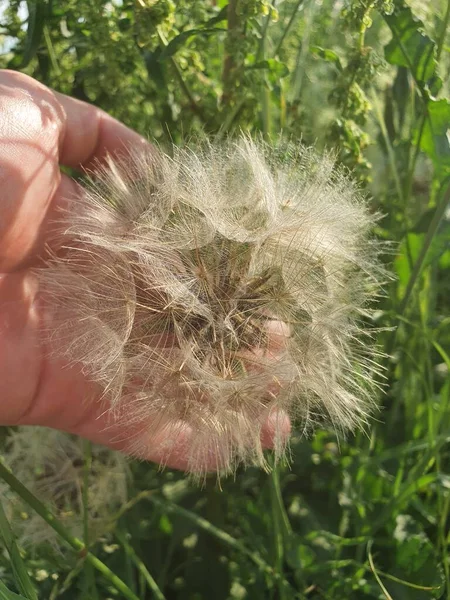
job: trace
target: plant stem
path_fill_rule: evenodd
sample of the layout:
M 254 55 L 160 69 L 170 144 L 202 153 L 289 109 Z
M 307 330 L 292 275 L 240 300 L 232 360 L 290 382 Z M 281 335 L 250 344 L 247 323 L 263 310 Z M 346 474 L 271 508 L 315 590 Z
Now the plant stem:
M 311 33 L 313 22 L 318 5 L 316 2 L 312 2 L 312 0 L 308 0 L 305 4 L 305 31 L 298 50 L 295 62 L 296 64 L 292 74 L 292 90 L 289 96 L 290 102 L 300 98 L 305 72 L 306 57 L 307 57 L 309 50 Z
M 286 588 L 284 584 L 283 572 L 284 552 L 284 545 L 286 529 L 291 526 L 286 524 L 286 517 L 281 496 L 278 468 L 275 464 L 270 474 L 270 489 L 272 516 L 272 522 L 274 530 L 274 539 L 275 559 L 276 571 L 278 574 L 278 592 L 280 600 L 287 600 L 286 592 Z
M 61 70 L 59 66 L 57 56 L 55 52 L 51 37 L 48 26 L 46 24 L 43 29 L 43 34 L 47 48 L 48 55 L 53 69 L 56 75 L 59 76 L 61 75 Z
M 409 278 L 406 290 L 397 312 L 397 319 L 402 319 L 411 297 L 413 291 L 422 271 L 425 262 L 426 256 L 429 250 L 434 237 L 443 219 L 450 201 L 450 184 L 441 202 L 438 206 L 428 229 L 419 255 L 414 266 L 411 274 Z M 386 346 L 386 357 L 388 358 L 392 355 L 395 345 L 399 328 L 397 327 L 393 330 Z
M 397 167 L 395 152 L 388 134 L 385 121 L 383 116 L 378 98 L 375 90 L 372 85 L 372 103 L 375 109 L 375 115 L 377 120 L 387 149 L 389 162 L 392 174 L 395 182 L 396 190 L 403 212 L 403 217 L 407 228 L 408 225 L 408 218 L 406 212 L 406 208 L 405 195 L 403 191 L 399 174 Z M 413 261 L 410 246 L 409 237 L 405 236 L 406 254 L 410 270 L 413 268 Z
M 147 499 L 155 505 L 163 509 L 167 512 L 172 512 L 184 517 L 192 522 L 227 545 L 237 550 L 251 559 L 253 563 L 257 565 L 261 570 L 272 576 L 275 575 L 270 565 L 265 562 L 258 553 L 250 550 L 238 540 L 200 516 L 177 505 L 169 502 L 163 502 L 155 497 L 151 496 Z
M 373 543 L 369 542 L 367 551 L 370 568 L 374 576 L 384 595 L 386 599 L 387 600 L 393 600 L 392 596 L 391 596 L 381 580 L 379 576 L 376 568 L 374 564 L 372 555 L 371 550 L 372 544 Z
M 223 64 L 222 77 L 223 89 L 221 103 L 223 107 L 230 105 L 234 94 L 235 73 L 237 68 L 234 55 L 234 50 L 239 32 L 240 21 L 237 11 L 239 0 L 230 0 L 228 4 L 227 19 L 227 26 L 228 32 L 225 44 L 225 55 Z
M 376 91 L 372 85 L 371 89 L 372 103 L 375 109 L 375 115 L 378 122 L 383 139 L 385 143 L 388 155 L 389 163 L 394 180 L 397 194 L 403 208 L 405 206 L 404 195 L 396 162 L 396 158 L 394 149 L 390 140 L 386 125 Z
M 125 536 L 122 532 L 116 531 L 115 534 L 117 538 L 124 548 L 127 554 L 135 565 L 138 570 L 144 578 L 147 583 L 149 588 L 153 593 L 154 597 L 158 600 L 165 600 L 165 597 L 158 586 L 156 582 L 142 561 L 138 556 L 132 547 L 127 541 Z
M 262 92 L 261 96 L 262 110 L 262 125 L 263 137 L 265 140 L 269 140 L 271 136 L 271 110 L 270 112 L 271 97 L 270 90 L 265 82 L 263 82 Z
M 365 34 L 368 28 L 367 24 L 367 20 L 369 17 L 371 12 L 375 6 L 375 2 L 370 2 L 366 8 L 364 12 L 363 18 L 361 19 L 361 23 L 359 31 L 358 42 L 358 49 L 360 53 L 364 50 L 365 42 Z
M 270 108 L 271 100 L 271 92 L 265 76 L 263 74 L 261 103 L 262 107 L 262 127 L 264 140 L 270 139 L 271 131 L 271 112 Z M 264 22 L 260 44 L 257 53 L 256 61 L 265 60 L 266 49 L 267 33 L 271 17 L 270 10 Z M 273 3 L 273 7 L 275 7 L 276 1 L 274 0 Z
M 414 66 L 398 32 L 396 29 L 391 29 L 392 34 L 401 51 L 416 86 L 422 99 L 426 108 L 429 98 L 429 92 L 425 88 L 422 82 L 418 80 L 414 68 Z M 431 53 L 428 54 L 427 61 L 431 59 Z M 429 119 L 427 111 L 425 109 L 425 113 Z M 385 22 L 387 22 L 385 15 L 384 17 Z
M 228 113 L 219 130 L 217 135 L 219 140 L 228 133 L 234 122 L 243 108 L 247 98 L 241 98 L 233 107 Z
M 441 57 L 445 42 L 445 39 L 450 20 L 450 0 L 447 0 L 447 6 L 442 25 L 442 29 L 437 44 L 436 59 L 439 64 Z
M 204 122 L 204 117 L 203 113 L 201 109 L 198 105 L 187 83 L 184 78 L 181 69 L 172 55 L 169 58 L 175 72 L 176 76 L 183 91 L 188 100 L 190 107 L 197 116 Z M 157 25 L 156 30 L 157 34 L 161 43 L 164 47 L 168 47 L 168 42 L 164 34 Z
M 294 22 L 296 15 L 304 1 L 305 0 L 298 0 L 296 6 L 295 6 L 288 23 L 276 47 L 274 52 L 274 56 L 278 55 L 283 44 Z
M 89 563 L 102 574 L 109 583 L 113 586 L 128 600 L 140 600 L 123 581 L 117 576 L 100 560 L 88 551 L 84 543 L 79 539 L 71 535 L 61 522 L 57 520 L 50 510 L 13 475 L 1 461 L 0 463 L 0 476 L 9 486 L 14 491 L 40 516 L 54 529 L 63 540 L 77 552 L 79 556 Z
M 89 548 L 90 543 L 89 528 L 89 477 L 92 465 L 92 444 L 87 440 L 83 440 L 83 453 L 84 457 L 83 472 L 82 497 L 83 513 L 83 541 L 86 548 Z M 92 595 L 93 600 L 98 600 L 98 595 L 95 581 L 94 572 L 92 564 L 87 563 L 86 568 L 86 584 L 88 589 Z
M 415 285 L 422 271 L 424 265 L 425 259 L 434 237 L 443 219 L 449 203 L 450 201 L 450 184 L 441 202 L 438 206 L 428 229 L 426 235 L 420 254 L 416 262 L 412 273 L 409 279 L 407 288 L 404 296 L 399 308 L 399 314 L 403 315 L 409 301 Z
M 256 62 L 265 59 L 266 42 L 267 38 L 267 33 L 271 18 L 270 9 L 264 21 L 261 38 L 256 55 Z M 271 7 L 275 8 L 276 0 L 274 0 Z
M 89 478 L 92 462 L 92 456 L 91 445 L 89 441 L 83 439 L 83 452 L 84 456 L 83 473 L 82 504 L 83 502 L 83 529 L 84 543 L 87 548 L 89 547 Z
M 1 502 L 0 503 L 0 539 L 2 539 L 10 558 L 12 570 L 15 582 L 21 594 L 24 594 L 27 599 L 32 600 L 38 600 L 37 594 L 29 575 L 25 564 L 18 548 L 14 534 L 8 521 Z

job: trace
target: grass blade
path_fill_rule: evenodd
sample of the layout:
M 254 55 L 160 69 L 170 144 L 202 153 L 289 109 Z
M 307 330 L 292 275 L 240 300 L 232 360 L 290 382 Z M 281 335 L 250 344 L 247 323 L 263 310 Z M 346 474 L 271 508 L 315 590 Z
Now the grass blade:
M 2 505 L 0 502 L 0 535 L 7 550 L 10 557 L 11 565 L 14 577 L 17 587 L 24 596 L 30 600 L 38 600 L 37 594 L 29 575 L 24 561 L 22 557 L 13 532 L 8 521 Z
M 128 600 L 140 600 L 123 581 L 111 571 L 108 566 L 95 556 L 89 552 L 84 543 L 79 539 L 71 535 L 61 522 L 57 520 L 48 508 L 35 496 L 8 470 L 4 464 L 0 462 L 0 476 L 9 486 L 14 491 L 40 516 L 54 529 L 63 540 L 83 558 L 102 574 L 109 583 L 122 593 L 122 596 Z
M 0 600 L 27 600 L 24 596 L 11 592 L 0 580 Z

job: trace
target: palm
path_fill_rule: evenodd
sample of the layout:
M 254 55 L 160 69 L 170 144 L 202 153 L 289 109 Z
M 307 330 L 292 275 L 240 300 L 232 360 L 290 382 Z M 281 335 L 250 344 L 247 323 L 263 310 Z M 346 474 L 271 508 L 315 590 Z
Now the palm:
M 109 446 L 122 448 L 127 441 L 119 425 L 105 418 L 96 388 L 83 378 L 77 369 L 64 367 L 55 359 L 48 358 L 39 333 L 43 321 L 48 326 L 50 317 L 44 313 L 39 298 L 39 291 L 30 267 L 41 259 L 46 247 L 52 245 L 52 221 L 67 196 L 77 194 L 76 182 L 60 172 L 59 164 L 77 168 L 90 168 L 107 153 L 113 153 L 128 145 L 146 145 L 141 137 L 96 108 L 65 96 L 57 95 L 28 77 L 14 72 L 4 71 L 0 73 L 0 180 L 1 184 L 0 255 L 0 424 L 39 424 L 71 432 Z M 176 468 L 184 468 L 183 442 L 171 451 L 170 457 L 162 456 L 158 449 L 157 440 L 148 440 L 146 456 L 149 460 L 163 460 Z M 265 434 L 267 446 L 272 443 L 273 431 L 268 421 Z

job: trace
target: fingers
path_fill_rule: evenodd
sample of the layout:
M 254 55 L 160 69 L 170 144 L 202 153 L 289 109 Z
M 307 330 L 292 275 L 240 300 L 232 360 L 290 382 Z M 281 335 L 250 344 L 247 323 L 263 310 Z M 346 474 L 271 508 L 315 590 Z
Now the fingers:
M 117 154 L 131 147 L 135 149 L 148 149 L 149 145 L 147 141 L 135 132 L 96 107 L 73 98 L 56 93 L 55 96 L 63 110 L 65 115 L 65 128 L 60 151 L 60 164 L 76 168 L 91 169 L 108 154 Z
M 269 449 L 274 447 L 278 444 L 284 445 L 289 437 L 291 432 L 291 423 L 289 418 L 286 413 L 280 410 L 272 410 L 267 417 L 265 424 L 262 430 L 261 441 L 263 448 Z
M 42 364 L 41 355 L 39 351 L 39 334 L 38 329 L 39 321 L 35 303 L 37 288 L 35 281 L 22 273 L 5 276 L 0 276 L 0 424 L 15 424 L 28 411 L 33 399 L 38 393 Z
M 87 381 L 76 368 L 62 368 L 59 364 L 46 361 L 41 375 L 38 395 L 16 424 L 27 425 L 42 425 L 75 434 L 91 441 L 164 466 L 181 470 L 191 470 L 190 451 L 196 441 L 197 433 L 183 422 L 158 422 L 157 428 L 153 422 L 143 422 L 133 426 L 119 414 L 112 411 L 100 401 L 100 391 Z M 283 443 L 290 434 L 290 420 L 283 414 L 272 411 L 262 429 L 261 441 L 264 448 L 270 448 L 279 442 Z M 220 455 L 217 451 L 205 448 L 205 455 L 197 458 L 202 471 L 219 471 L 228 461 L 228 457 Z
M 105 410 L 100 400 L 100 390 L 86 379 L 77 367 L 69 367 L 49 358 L 40 338 L 42 314 L 36 281 L 21 269 L 41 255 L 46 243 L 52 237 L 51 224 L 66 200 L 78 194 L 77 183 L 59 172 L 59 164 L 90 169 L 108 153 L 116 153 L 128 146 L 149 148 L 142 138 L 95 107 L 55 93 L 23 74 L 0 70 L 0 272 L 16 272 L 7 276 L 0 276 L 0 400 L 0 424 L 36 424 L 62 429 L 115 448 L 129 451 L 131 431 L 116 414 Z M 194 439 L 196 433 L 182 423 L 168 423 L 155 435 L 148 437 L 145 423 L 133 435 L 140 437 L 139 447 L 142 457 L 176 468 L 188 469 L 187 449 Z M 289 421 L 271 414 L 262 431 L 262 444 L 270 447 L 282 431 L 289 431 Z M 202 462 L 203 468 L 215 470 L 220 467 L 221 457 L 211 451 Z M 274 335 L 272 352 L 277 353 L 276 335 L 282 345 L 284 333 L 278 330 Z
M 31 259 L 42 251 L 49 220 L 57 211 L 59 205 L 65 196 L 67 181 L 61 186 L 60 164 L 78 168 L 91 168 L 108 153 L 115 153 L 129 146 L 136 148 L 147 146 L 144 139 L 96 107 L 53 92 L 33 79 L 20 73 L 5 70 L 0 73 L 0 272 L 9 272 L 27 265 Z
M 55 100 L 53 95 L 48 89 L 29 78 L 8 72 L 0 72 L 0 183 L 1 187 L 0 206 L 0 271 L 11 270 L 21 263 L 33 248 L 59 183 L 58 152 L 64 117 L 62 109 Z
M 48 353 L 41 345 L 40 334 L 43 315 L 36 282 L 32 275 L 21 272 L 0 277 L 0 400 L 0 423 L 8 425 L 40 425 L 68 431 L 104 445 L 130 453 L 134 449 L 141 457 L 170 467 L 184 470 L 189 468 L 188 449 L 195 441 L 196 433 L 183 423 L 164 423 L 156 428 L 157 434 L 148 435 L 148 431 L 155 431 L 154 423 L 142 423 L 131 429 L 128 420 L 124 421 L 120 415 L 108 410 L 100 400 L 100 390 L 93 384 L 86 380 L 78 368 L 65 365 L 55 359 L 48 358 Z M 278 438 L 289 435 L 289 421 L 284 414 L 271 412 L 262 430 L 261 440 L 264 447 L 272 447 Z M 203 469 L 215 471 L 220 468 L 222 457 L 213 452 L 207 452 L 201 463 Z
M 131 145 L 148 149 L 149 144 L 144 138 L 97 107 L 53 91 L 28 76 L 18 72 L 0 69 L 0 102 L 2 117 L 0 130 L 2 143 L 7 143 L 14 152 L 21 152 L 21 145 L 15 146 L 16 142 L 22 141 L 25 145 L 32 141 L 40 149 L 47 151 L 52 157 L 57 156 L 60 163 L 66 166 L 86 168 L 104 157 L 106 153 L 112 154 L 122 151 Z

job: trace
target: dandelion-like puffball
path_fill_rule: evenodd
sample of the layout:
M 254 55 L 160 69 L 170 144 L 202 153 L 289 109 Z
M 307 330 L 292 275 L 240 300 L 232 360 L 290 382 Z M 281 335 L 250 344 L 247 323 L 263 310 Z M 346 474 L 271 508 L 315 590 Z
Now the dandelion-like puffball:
M 130 434 L 130 451 L 139 452 L 138 440 L 164 435 L 168 450 L 185 426 L 195 433 L 185 451 L 192 473 L 203 473 L 212 455 L 217 456 L 218 469 L 233 470 L 240 461 L 266 466 L 260 433 L 270 413 L 275 424 L 275 454 L 280 458 L 287 444 L 280 423 L 285 413 L 305 430 L 318 423 L 329 422 L 338 430 L 346 430 L 366 420 L 371 405 L 373 368 L 372 348 L 361 334 L 366 333 L 366 304 L 377 288 L 376 246 L 368 237 L 374 220 L 360 191 L 329 154 L 319 156 L 312 148 L 290 146 L 274 148 L 243 135 L 238 140 L 204 143 L 196 150 L 174 148 L 170 156 L 157 149 L 146 155 L 110 158 L 66 210 L 62 252 L 37 271 L 45 299 L 59 322 L 50 341 L 54 351 L 68 362 L 80 365 L 87 377 L 99 384 L 114 414 L 140 435 Z
M 83 500 L 83 489 L 85 482 L 83 445 L 81 440 L 66 433 L 41 427 L 20 427 L 9 433 L 3 455 L 5 463 L 30 491 L 46 504 L 71 533 L 77 537 L 83 538 L 84 512 L 86 507 L 91 542 L 108 533 L 112 524 L 111 515 L 122 507 L 128 499 L 127 490 L 129 471 L 127 460 L 121 453 L 112 451 L 98 445 L 92 445 L 92 466 L 87 476 L 88 490 L 86 506 Z M 9 489 L 7 485 L 0 482 L 0 492 L 3 506 L 18 535 L 21 545 L 34 548 L 39 545 L 48 545 L 62 550 L 61 540 L 56 532 Z

